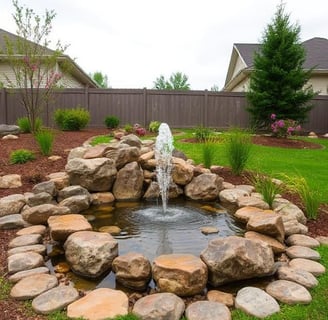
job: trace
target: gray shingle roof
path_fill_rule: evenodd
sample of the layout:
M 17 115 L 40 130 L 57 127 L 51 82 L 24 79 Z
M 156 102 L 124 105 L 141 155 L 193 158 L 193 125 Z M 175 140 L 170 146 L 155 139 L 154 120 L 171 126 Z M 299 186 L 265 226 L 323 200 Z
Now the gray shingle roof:
M 309 69 L 315 67 L 315 69 L 323 69 L 328 70 L 328 39 L 316 37 L 305 41 L 302 43 L 306 51 L 306 60 L 304 64 L 304 69 Z M 253 64 L 253 58 L 254 52 L 260 49 L 261 45 L 259 44 L 252 44 L 238 43 L 234 45 L 239 52 L 247 67 L 251 67 Z

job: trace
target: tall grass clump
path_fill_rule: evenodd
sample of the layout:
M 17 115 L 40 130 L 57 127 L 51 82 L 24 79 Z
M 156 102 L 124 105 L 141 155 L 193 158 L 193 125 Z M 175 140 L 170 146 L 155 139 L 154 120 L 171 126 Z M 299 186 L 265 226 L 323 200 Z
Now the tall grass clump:
M 48 156 L 52 153 L 52 149 L 54 140 L 54 135 L 52 131 L 48 130 L 40 130 L 42 131 L 38 131 L 35 135 L 35 138 L 40 148 L 41 152 L 44 156 Z
M 22 118 L 18 118 L 16 122 L 20 129 L 20 132 L 25 133 L 31 133 L 32 130 L 31 129 L 30 121 L 29 121 L 28 117 L 20 117 Z M 40 130 L 42 126 L 42 122 L 41 118 L 37 117 L 35 121 L 35 126 L 36 132 Z
M 205 140 L 202 146 L 202 149 L 203 163 L 206 168 L 210 168 L 213 163 L 213 161 L 215 153 L 215 140 L 210 138 Z
M 203 142 L 208 141 L 206 140 L 210 139 L 213 134 L 213 130 L 209 128 L 201 126 L 200 126 L 195 129 L 195 137 L 198 141 Z
M 317 188 L 311 188 L 306 180 L 303 176 L 299 175 L 291 177 L 286 175 L 283 176 L 289 190 L 298 194 L 302 201 L 305 211 L 307 218 L 312 219 L 316 219 L 318 215 L 318 211 L 321 203 L 320 200 L 321 194 Z
M 281 193 L 284 189 L 282 182 L 280 183 L 276 180 L 269 176 L 258 173 L 251 173 L 248 178 L 250 182 L 255 188 L 256 191 L 262 194 L 263 198 L 263 199 L 269 206 L 271 209 L 274 200 L 277 194 Z
M 230 129 L 226 135 L 225 140 L 225 150 L 227 158 L 233 174 L 236 175 L 240 175 L 245 168 L 250 156 L 252 147 L 251 136 L 248 132 L 240 129 Z

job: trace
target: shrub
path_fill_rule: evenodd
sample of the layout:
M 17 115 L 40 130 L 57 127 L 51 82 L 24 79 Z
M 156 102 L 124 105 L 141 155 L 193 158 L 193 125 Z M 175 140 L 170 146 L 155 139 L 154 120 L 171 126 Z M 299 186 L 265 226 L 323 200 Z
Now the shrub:
M 19 127 L 21 132 L 24 133 L 30 133 L 31 131 L 31 127 L 29 119 L 26 117 L 20 117 L 22 118 L 18 118 L 16 122 Z M 41 129 L 42 125 L 42 120 L 38 117 L 35 122 L 36 127 L 36 131 L 38 131 Z
M 207 139 L 204 143 L 202 147 L 203 161 L 203 163 L 206 168 L 210 168 L 213 163 L 213 160 L 215 152 L 215 144 L 213 139 Z
M 48 156 L 51 154 L 53 145 L 54 137 L 54 135 L 52 131 L 46 130 L 41 130 L 35 134 L 35 138 L 41 150 L 41 153 L 46 156 Z
M 90 112 L 82 108 L 76 108 L 74 109 L 58 109 L 56 110 L 54 115 L 54 119 L 57 125 L 61 130 L 78 131 L 82 129 L 87 125 L 90 120 Z
M 131 124 L 127 124 L 124 126 L 124 130 L 128 133 L 132 133 L 133 131 L 133 126 Z
M 265 201 L 272 209 L 272 205 L 276 195 L 283 191 L 284 188 L 282 184 L 283 183 L 279 184 L 279 182 L 268 176 L 257 173 L 252 173 L 249 177 L 250 183 L 255 187 L 256 191 L 262 194 L 264 202 Z
M 289 177 L 284 174 L 284 178 L 287 184 L 287 188 L 291 191 L 296 192 L 300 197 L 305 208 L 306 216 L 310 219 L 316 219 L 318 214 L 318 210 L 320 205 L 320 192 L 315 188 L 311 188 L 305 178 L 299 175 L 293 177 Z
M 214 131 L 209 128 L 203 127 L 204 126 L 200 126 L 195 129 L 195 136 L 198 141 L 203 142 L 204 142 L 210 138 Z
M 151 121 L 149 125 L 149 131 L 151 132 L 158 133 L 159 129 L 159 128 L 161 124 L 159 121 Z
M 135 133 L 139 136 L 144 136 L 146 133 L 146 129 L 142 127 L 139 127 L 135 129 Z
M 115 116 L 107 116 L 105 119 L 105 124 L 108 129 L 113 129 L 118 127 L 120 122 L 119 118 Z
M 286 138 L 288 136 L 300 131 L 301 127 L 297 121 L 289 119 L 284 120 L 282 119 L 277 119 L 275 114 L 271 114 L 270 118 L 273 121 L 271 125 L 271 129 L 274 135 L 278 137 L 282 137 Z
M 19 149 L 12 152 L 11 151 L 10 158 L 10 163 L 13 164 L 22 164 L 35 159 L 35 156 L 33 152 L 29 150 L 23 149 Z
M 226 139 L 226 152 L 229 163 L 231 167 L 232 173 L 236 175 L 240 175 L 246 166 L 248 160 L 250 156 L 251 146 L 252 148 L 251 138 L 250 134 L 240 129 L 233 129 L 228 132 Z

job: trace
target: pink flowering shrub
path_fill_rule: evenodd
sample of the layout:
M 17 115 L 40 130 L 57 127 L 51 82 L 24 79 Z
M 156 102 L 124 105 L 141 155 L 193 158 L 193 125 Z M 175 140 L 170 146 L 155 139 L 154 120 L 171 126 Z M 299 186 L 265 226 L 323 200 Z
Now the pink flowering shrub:
M 137 127 L 139 128 L 135 129 L 135 133 L 139 136 L 144 136 L 146 133 L 146 129 L 142 127 Z
M 272 121 L 271 128 L 271 129 L 274 135 L 278 137 L 286 137 L 294 134 L 300 131 L 301 127 L 297 121 L 289 119 L 284 119 L 286 120 L 281 119 L 277 119 L 276 115 L 272 113 L 270 117 Z

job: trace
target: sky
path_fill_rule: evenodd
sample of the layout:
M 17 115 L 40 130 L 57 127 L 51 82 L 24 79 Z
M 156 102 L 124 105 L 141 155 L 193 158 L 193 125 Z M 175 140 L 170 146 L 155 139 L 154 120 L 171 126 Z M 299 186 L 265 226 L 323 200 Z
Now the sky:
M 109 86 L 113 88 L 153 88 L 155 80 L 162 74 L 167 80 L 172 73 L 181 72 L 187 75 L 191 90 L 210 90 L 212 86 L 223 88 L 232 50 L 234 43 L 257 43 L 261 41 L 265 29 L 273 18 L 280 0 L 168 0 L 162 1 L 152 0 L 19 0 L 19 4 L 34 10 L 39 16 L 43 16 L 46 10 L 54 10 L 56 14 L 52 24 L 51 40 L 54 48 L 58 40 L 69 46 L 65 52 L 88 74 L 99 71 L 108 77 Z M 301 27 L 300 37 L 302 41 L 315 37 L 328 38 L 328 0 L 301 1 L 297 0 L 284 0 L 285 12 L 289 14 L 291 23 L 298 23 Z M 16 34 L 17 29 L 12 15 L 15 11 L 11 0 L 1 0 L 0 28 Z

